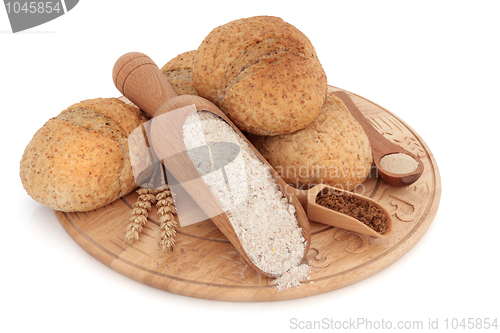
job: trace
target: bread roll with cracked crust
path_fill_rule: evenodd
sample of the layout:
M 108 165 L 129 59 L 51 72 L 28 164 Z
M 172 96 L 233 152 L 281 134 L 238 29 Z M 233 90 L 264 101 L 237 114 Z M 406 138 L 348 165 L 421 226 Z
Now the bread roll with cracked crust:
M 37 131 L 27 146 L 20 162 L 20 176 L 24 188 L 33 199 L 56 210 L 68 212 L 87 211 L 104 206 L 129 193 L 137 187 L 135 182 L 130 163 L 127 138 L 131 131 L 149 118 L 137 108 L 126 104 L 116 98 L 84 100 L 71 106 L 49 121 Z
M 196 50 L 186 52 L 182 53 L 168 61 L 161 69 L 162 72 L 167 79 L 174 90 L 178 95 L 197 95 L 197 93 L 193 86 L 192 78 L 193 68 L 193 63 L 196 52 Z
M 208 99 L 216 104 L 241 130 L 258 135 L 275 135 L 291 133 L 304 128 L 314 120 L 321 110 L 327 89 L 327 79 L 313 46 L 308 38 L 294 26 L 276 17 L 258 16 L 233 21 L 214 29 L 203 41 L 197 50 L 193 65 L 193 83 L 198 95 Z
M 327 94 L 324 104 L 320 113 L 313 123 L 301 130 L 294 133 L 270 137 L 250 135 L 249 139 L 260 152 L 283 178 L 287 182 L 298 188 L 307 188 L 313 185 L 321 183 L 341 188 L 345 190 L 352 190 L 366 179 L 370 172 L 372 161 L 372 154 L 369 140 L 361 126 L 351 115 L 348 109 L 339 98 L 332 94 Z

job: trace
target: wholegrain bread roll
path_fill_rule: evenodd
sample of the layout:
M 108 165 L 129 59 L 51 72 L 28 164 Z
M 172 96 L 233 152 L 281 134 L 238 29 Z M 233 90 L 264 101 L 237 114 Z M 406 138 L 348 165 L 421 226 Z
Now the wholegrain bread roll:
M 137 187 L 135 182 L 130 163 L 127 139 L 129 133 L 149 118 L 137 108 L 114 98 L 105 99 L 99 98 L 83 101 L 71 106 L 49 121 L 37 131 L 27 146 L 20 162 L 20 177 L 26 191 L 35 200 L 56 210 L 68 212 L 92 210 L 106 205 L 127 194 Z
M 327 86 L 327 79 L 313 46 L 308 38 L 294 26 L 276 17 L 258 16 L 233 21 L 212 30 L 197 49 L 193 65 L 193 83 L 198 95 L 208 99 L 217 105 L 241 130 L 258 135 L 277 135 L 295 132 L 309 125 L 319 113 L 325 97 Z
M 192 80 L 193 70 L 193 63 L 196 52 L 196 50 L 186 52 L 182 53 L 168 61 L 161 69 L 162 72 L 167 79 L 174 90 L 178 95 L 198 95 L 194 88 Z
M 349 111 L 340 99 L 334 95 L 329 93 L 326 97 L 325 102 L 320 113 L 313 123 L 301 130 L 294 133 L 270 137 L 250 135 L 249 139 L 282 177 L 285 181 L 298 188 L 307 188 L 313 185 L 321 183 L 341 188 L 345 190 L 352 190 L 366 179 L 370 172 L 372 161 L 372 154 L 369 140 L 361 126 L 351 115 Z

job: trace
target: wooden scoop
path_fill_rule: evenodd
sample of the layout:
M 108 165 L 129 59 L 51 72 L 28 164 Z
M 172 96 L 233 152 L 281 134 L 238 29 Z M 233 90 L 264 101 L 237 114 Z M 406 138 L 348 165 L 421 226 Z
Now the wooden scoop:
M 167 123 L 163 121 L 153 121 L 151 127 L 151 143 L 154 150 L 168 170 L 177 180 L 200 207 L 206 213 L 242 256 L 256 271 L 270 277 L 276 277 L 276 275 L 263 271 L 253 263 L 244 249 L 227 215 L 222 209 L 217 199 L 199 174 L 192 161 L 187 154 L 183 139 L 183 126 L 186 119 L 190 114 L 199 111 L 208 111 L 220 117 L 225 121 L 240 135 L 261 161 L 269 167 L 272 175 L 283 193 L 295 207 L 299 226 L 302 230 L 302 234 L 306 242 L 304 258 L 308 251 L 311 241 L 309 221 L 303 208 L 294 194 L 285 192 L 286 183 L 223 112 L 215 105 L 202 97 L 186 95 L 177 96 L 167 80 L 156 65 L 147 55 L 135 51 L 124 55 L 118 59 L 113 68 L 113 78 L 115 85 L 121 93 L 151 117 L 158 117 L 170 111 L 175 110 Z M 176 156 L 170 160 L 168 156 Z M 196 174 L 200 177 L 192 177 Z
M 387 239 L 391 237 L 393 233 L 393 221 L 391 215 L 384 206 L 372 199 L 355 193 L 349 192 L 323 184 L 319 184 L 307 190 L 300 190 L 288 185 L 286 191 L 295 194 L 301 204 L 304 208 L 310 221 L 318 222 L 324 224 L 334 226 L 339 228 L 353 231 L 378 238 Z M 382 234 L 377 232 L 373 229 L 362 222 L 352 217 L 320 205 L 316 203 L 316 198 L 323 190 L 332 191 L 339 195 L 346 193 L 353 197 L 366 202 L 370 202 L 383 212 L 387 220 L 387 226 L 386 231 Z
M 407 186 L 418 180 L 424 170 L 424 166 L 421 160 L 414 154 L 388 140 L 374 128 L 362 114 L 346 92 L 341 91 L 337 91 L 332 93 L 341 99 L 349 110 L 352 116 L 360 123 L 368 137 L 371 145 L 373 160 L 378 169 L 378 173 L 384 181 L 393 186 Z M 404 174 L 396 174 L 383 169 L 379 161 L 386 155 L 396 154 L 397 153 L 401 153 L 411 157 L 418 162 L 418 167 L 412 172 Z

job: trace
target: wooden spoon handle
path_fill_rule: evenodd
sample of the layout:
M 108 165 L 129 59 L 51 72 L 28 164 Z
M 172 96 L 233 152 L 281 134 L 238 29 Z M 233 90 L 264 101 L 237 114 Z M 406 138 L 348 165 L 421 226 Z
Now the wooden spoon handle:
M 150 57 L 140 52 L 130 52 L 120 57 L 114 65 L 112 74 L 114 83 L 118 90 L 133 103 L 150 116 L 153 117 L 158 108 L 168 100 L 177 96 L 177 95 L 167 80 L 158 67 Z
M 351 114 L 360 124 L 367 135 L 371 139 L 376 139 L 384 141 L 388 140 L 374 128 L 367 119 L 362 113 L 346 92 L 342 91 L 336 91 L 332 93 L 340 98 L 347 108 Z
M 407 150 L 385 138 L 381 133 L 376 130 L 362 113 L 346 92 L 342 91 L 336 91 L 332 93 L 341 99 L 353 117 L 359 122 L 370 141 L 373 156 L 375 164 L 380 168 L 379 161 L 386 154 L 398 152 L 413 156 L 413 154 L 409 153 Z
M 390 184 L 396 186 L 408 186 L 417 180 L 423 172 L 424 166 L 419 157 L 400 146 L 390 141 L 377 131 L 363 115 L 347 93 L 342 91 L 337 91 L 332 93 L 340 98 L 344 103 L 353 117 L 360 123 L 370 141 L 372 152 L 373 160 L 378 170 L 380 177 Z M 405 174 L 395 174 L 383 169 L 380 164 L 381 158 L 389 154 L 393 154 L 396 153 L 401 153 L 409 156 L 418 162 L 418 168 L 412 172 Z

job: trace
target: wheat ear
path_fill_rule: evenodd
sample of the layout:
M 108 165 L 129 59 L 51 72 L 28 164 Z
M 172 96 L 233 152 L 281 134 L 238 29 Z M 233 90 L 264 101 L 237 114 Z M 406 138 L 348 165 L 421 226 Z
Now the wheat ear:
M 139 195 L 137 200 L 133 205 L 131 212 L 131 216 L 129 219 L 129 223 L 126 229 L 125 242 L 130 244 L 135 240 L 139 240 L 139 237 L 147 220 L 148 214 L 153 204 L 156 200 L 156 195 L 158 191 L 154 189 L 141 188 L 136 191 Z
M 174 205 L 174 202 L 171 191 L 169 189 L 168 185 L 166 185 L 166 189 L 156 194 L 156 205 L 158 209 L 158 213 L 160 225 L 160 229 L 161 233 L 160 236 L 159 247 L 165 252 L 172 251 L 175 244 L 177 222 L 174 219 L 174 214 L 176 214 L 176 209 Z

